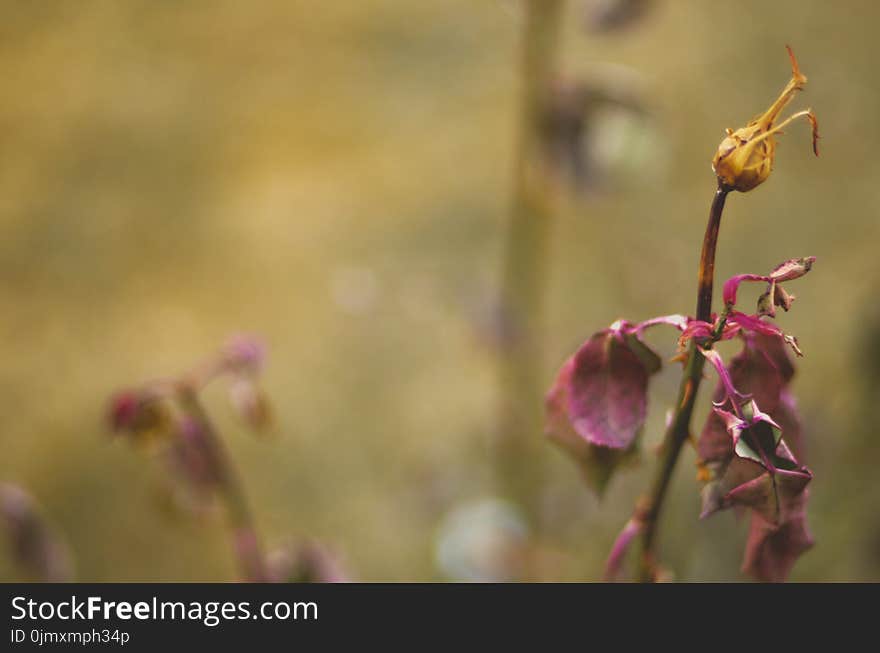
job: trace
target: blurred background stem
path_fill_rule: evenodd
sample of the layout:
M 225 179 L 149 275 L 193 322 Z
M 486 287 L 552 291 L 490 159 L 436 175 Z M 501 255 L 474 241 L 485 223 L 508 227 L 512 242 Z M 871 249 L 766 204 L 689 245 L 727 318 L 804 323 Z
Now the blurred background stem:
M 240 568 L 242 579 L 249 582 L 266 582 L 268 578 L 261 542 L 256 529 L 250 508 L 245 496 L 240 480 L 223 443 L 201 403 L 195 390 L 185 386 L 179 393 L 180 402 L 189 417 L 194 421 L 201 448 L 216 483 L 217 493 L 225 508 L 231 532 L 233 549 Z
M 500 309 L 507 328 L 499 356 L 500 372 L 500 399 L 495 457 L 499 490 L 522 508 L 532 528 L 536 528 L 542 475 L 541 402 L 543 386 L 541 332 L 551 218 L 549 181 L 543 170 L 541 134 L 545 109 L 556 74 L 557 54 L 564 0 L 526 0 L 520 74 L 521 92 L 512 196 L 503 263 Z

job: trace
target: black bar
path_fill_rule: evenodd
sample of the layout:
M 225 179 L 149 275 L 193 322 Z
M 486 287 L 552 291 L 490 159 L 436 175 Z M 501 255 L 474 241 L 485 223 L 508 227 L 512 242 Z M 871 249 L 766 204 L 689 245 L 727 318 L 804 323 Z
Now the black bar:
M 876 605 L 876 586 L 814 585 L 670 585 L 662 586 L 558 584 L 523 585 L 459 584 L 288 584 L 268 585 L 246 584 L 6 584 L 1 586 L 7 632 L 2 634 L 0 650 L 33 650 L 44 647 L 133 651 L 186 646 L 259 647 L 313 644 L 327 651 L 357 643 L 365 646 L 393 644 L 420 650 L 443 642 L 468 649 L 477 635 L 494 643 L 521 644 L 525 637 L 589 648 L 616 641 L 621 645 L 648 635 L 658 643 L 680 641 L 684 632 L 692 643 L 698 629 L 705 626 L 719 638 L 762 635 L 762 645 L 794 635 L 798 641 L 818 626 L 843 625 L 849 635 L 871 623 L 839 606 Z M 855 601 L 865 591 L 875 596 Z

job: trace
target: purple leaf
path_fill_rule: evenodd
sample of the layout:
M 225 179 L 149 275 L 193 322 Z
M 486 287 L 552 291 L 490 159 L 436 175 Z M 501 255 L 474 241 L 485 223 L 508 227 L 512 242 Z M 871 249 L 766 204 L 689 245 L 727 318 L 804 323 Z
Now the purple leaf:
M 732 490 L 761 476 L 764 471 L 762 467 L 756 462 L 746 458 L 733 457 L 726 463 L 711 463 L 713 468 L 722 470 L 713 481 L 706 484 L 701 492 L 702 504 L 700 519 L 705 518 L 720 510 L 728 508 L 733 504 L 726 498 Z
M 753 531 L 762 536 L 750 545 L 749 570 L 762 578 L 783 579 L 794 560 L 776 555 L 780 548 L 791 547 L 789 540 L 799 534 L 798 525 L 787 523 L 797 515 L 802 496 L 813 474 L 801 465 L 781 437 L 780 424 L 792 430 L 791 435 L 799 448 L 800 426 L 787 385 L 793 376 L 794 369 L 781 337 L 750 334 L 744 336 L 744 349 L 726 367 L 716 351 L 703 352 L 720 373 L 715 395 L 716 407 L 708 418 L 698 443 L 698 451 L 705 466 L 713 475 L 702 491 L 702 518 L 720 510 L 736 506 L 751 508 L 754 512 Z M 763 414 L 758 406 L 772 406 L 773 410 Z M 750 399 L 747 403 L 741 400 L 745 391 Z
M 780 338 L 771 336 L 751 335 L 746 337 L 744 349 L 731 360 L 728 369 L 735 385 L 739 390 L 745 392 L 755 400 L 761 408 L 772 416 L 778 405 L 783 388 L 790 380 L 794 373 L 794 368 Z
M 778 525 L 766 520 L 757 512 L 753 513 L 742 570 L 760 580 L 767 582 L 784 582 L 798 558 L 812 546 L 814 542 L 806 524 L 806 505 L 809 491 L 804 490 L 791 499 L 786 506 L 782 521 Z
M 762 516 L 765 521 L 774 524 L 779 524 L 782 520 L 784 508 L 792 499 L 803 491 L 811 479 L 811 474 L 805 471 L 776 469 L 774 473 L 766 472 L 757 477 L 738 486 L 729 492 L 724 498 L 722 507 L 734 505 L 740 505 L 749 507 Z
M 556 382 L 547 395 L 546 400 L 547 420 L 545 430 L 547 436 L 555 443 L 570 454 L 579 465 L 585 482 L 598 496 L 602 496 L 615 469 L 635 458 L 636 454 L 634 446 L 626 450 L 617 450 L 592 444 L 576 432 L 572 426 L 568 410 L 571 379 L 575 364 L 575 356 L 571 356 L 565 363 L 561 369 Z
M 649 376 L 660 369 L 661 360 L 638 336 L 643 328 L 657 324 L 684 325 L 681 316 L 667 316 L 636 325 L 621 321 L 594 335 L 562 366 L 555 383 L 546 397 L 546 434 L 550 439 L 570 453 L 580 465 L 586 483 L 601 496 L 615 468 L 636 458 L 636 439 L 644 423 L 647 401 L 647 383 Z
M 589 443 L 614 449 L 626 449 L 632 445 L 644 423 L 647 404 L 647 384 L 649 376 L 661 369 L 660 357 L 633 335 L 626 335 L 620 327 L 613 327 L 595 334 L 575 353 L 569 388 L 568 411 L 574 430 Z
M 697 443 L 697 451 L 702 462 L 709 463 L 727 462 L 733 455 L 733 444 L 726 427 L 725 421 L 713 409 L 709 415 Z

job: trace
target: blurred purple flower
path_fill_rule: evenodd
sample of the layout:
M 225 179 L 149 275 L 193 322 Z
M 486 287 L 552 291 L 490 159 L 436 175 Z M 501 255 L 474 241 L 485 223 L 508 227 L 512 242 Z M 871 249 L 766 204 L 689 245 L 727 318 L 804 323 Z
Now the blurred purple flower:
M 588 30 L 595 32 L 611 31 L 624 28 L 636 23 L 646 15 L 653 4 L 654 0 L 591 0 L 584 5 L 585 24 Z
M 295 545 L 289 545 L 280 547 L 269 554 L 267 563 L 270 581 L 280 583 L 344 583 L 352 581 L 338 555 L 325 545 L 315 541 L 308 540 Z
M 231 338 L 225 346 L 225 358 L 230 370 L 255 374 L 259 373 L 263 368 L 266 357 L 266 347 L 261 340 L 253 336 L 240 334 Z
M 54 530 L 47 524 L 34 500 L 20 487 L 7 483 L 0 483 L 0 525 L 4 526 L 13 560 L 33 579 L 48 582 L 63 582 L 71 580 L 72 574 L 71 558 L 67 545 Z

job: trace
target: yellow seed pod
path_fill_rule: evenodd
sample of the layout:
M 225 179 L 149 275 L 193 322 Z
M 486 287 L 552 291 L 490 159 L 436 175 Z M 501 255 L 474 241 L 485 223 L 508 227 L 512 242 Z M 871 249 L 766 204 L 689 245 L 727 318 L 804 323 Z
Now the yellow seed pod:
M 780 95 L 765 112 L 752 120 L 746 126 L 736 130 L 727 129 L 727 135 L 719 146 L 713 161 L 713 169 L 721 182 L 729 188 L 743 192 L 751 190 L 767 179 L 772 169 L 776 146 L 775 135 L 781 133 L 782 128 L 799 118 L 805 118 L 811 123 L 813 152 L 818 156 L 818 124 L 815 116 L 810 109 L 797 112 L 774 127 L 774 123 L 783 109 L 791 100 L 796 92 L 803 88 L 807 79 L 800 71 L 794 55 L 790 47 L 786 46 L 792 64 L 792 77 Z

